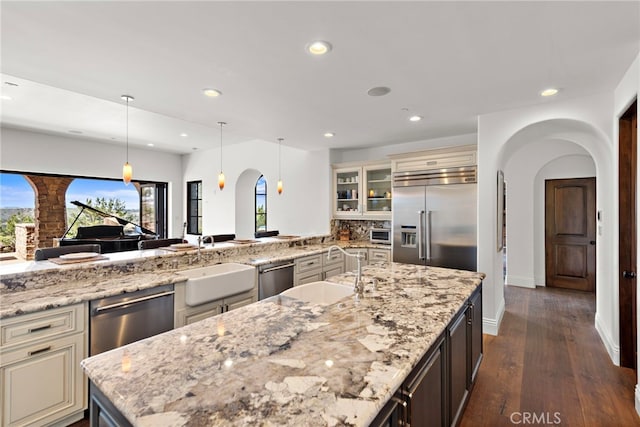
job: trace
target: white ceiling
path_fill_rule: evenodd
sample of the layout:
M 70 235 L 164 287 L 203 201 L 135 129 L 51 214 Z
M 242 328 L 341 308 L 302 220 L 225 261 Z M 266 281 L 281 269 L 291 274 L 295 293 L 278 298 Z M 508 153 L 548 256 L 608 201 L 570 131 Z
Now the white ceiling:
M 225 144 L 256 138 L 273 141 L 282 136 L 285 144 L 306 149 L 374 146 L 474 132 L 479 114 L 586 95 L 613 89 L 640 50 L 639 1 L 566 2 L 393 2 L 212 2 L 4 1 L 0 2 L 2 47 L 1 62 L 2 81 L 16 82 L 19 86 L 1 85 L 1 92 L 13 98 L 2 102 L 2 125 L 74 136 L 69 130 L 82 131 L 82 136 L 122 144 L 125 138 L 125 108 L 122 93 L 136 97 L 130 108 L 130 143 L 178 153 L 219 146 L 218 120 L 230 123 L 224 130 Z M 305 52 L 305 44 L 317 39 L 330 41 L 334 48 L 327 56 L 313 57 Z M 365 92 L 375 86 L 389 86 L 393 91 L 385 97 L 370 97 Z M 539 91 L 548 86 L 561 87 L 561 93 L 550 100 L 539 97 Z M 220 98 L 207 98 L 200 91 L 209 86 L 224 92 Z M 425 116 L 421 122 L 412 123 L 407 120 L 410 113 Z M 322 136 L 327 130 L 337 133 L 331 140 Z

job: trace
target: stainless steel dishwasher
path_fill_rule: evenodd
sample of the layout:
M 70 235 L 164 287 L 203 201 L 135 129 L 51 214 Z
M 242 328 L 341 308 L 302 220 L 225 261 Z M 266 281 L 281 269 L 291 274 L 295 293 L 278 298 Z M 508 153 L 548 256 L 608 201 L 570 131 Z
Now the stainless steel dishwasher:
M 261 300 L 278 294 L 285 290 L 293 287 L 294 273 L 294 263 L 290 261 L 267 264 L 259 267 L 259 300 Z
M 115 348 L 173 329 L 174 325 L 174 284 L 109 297 L 90 302 L 90 327 L 89 331 L 90 341 L 90 356 Z

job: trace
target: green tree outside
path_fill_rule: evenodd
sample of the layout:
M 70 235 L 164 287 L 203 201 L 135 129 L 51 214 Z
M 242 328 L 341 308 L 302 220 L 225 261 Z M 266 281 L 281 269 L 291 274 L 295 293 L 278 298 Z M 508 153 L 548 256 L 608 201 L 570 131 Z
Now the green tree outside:
M 8 218 L 5 224 L 0 227 L 0 243 L 4 251 L 6 247 L 10 252 L 15 251 L 15 225 L 21 223 L 34 223 L 34 218 L 30 213 L 24 212 L 20 212 L 12 215 Z

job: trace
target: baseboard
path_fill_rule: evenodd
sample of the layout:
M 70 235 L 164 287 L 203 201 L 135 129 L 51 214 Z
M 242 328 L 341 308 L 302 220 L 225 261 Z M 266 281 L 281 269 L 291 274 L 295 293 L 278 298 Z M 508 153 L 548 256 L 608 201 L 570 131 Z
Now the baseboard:
M 530 288 L 534 289 L 536 287 L 535 283 L 536 283 L 534 279 L 530 277 L 521 276 L 507 275 L 505 279 L 505 284 L 512 286 L 516 286 L 526 288 Z
M 620 366 L 620 349 L 619 345 L 614 344 L 612 337 L 607 333 L 606 329 L 601 326 L 600 316 L 596 312 L 595 319 L 595 327 L 612 361 L 616 366 Z M 636 402 L 636 407 L 638 407 L 637 404 Z M 637 396 L 636 401 L 637 403 Z
M 497 336 L 499 332 L 500 325 L 502 321 L 505 309 L 505 303 L 504 298 L 502 298 L 496 314 L 497 314 L 496 319 L 494 319 L 483 317 L 483 333 L 495 336 Z

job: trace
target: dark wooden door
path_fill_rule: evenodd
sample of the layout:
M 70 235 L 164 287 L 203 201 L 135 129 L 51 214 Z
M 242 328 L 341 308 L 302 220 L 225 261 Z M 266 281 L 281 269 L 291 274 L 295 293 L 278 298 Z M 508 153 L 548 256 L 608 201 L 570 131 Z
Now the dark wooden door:
M 595 248 L 596 240 L 596 197 L 595 178 L 580 178 L 576 179 L 545 180 L 545 256 L 546 282 L 547 286 L 594 292 L 595 288 L 596 254 Z
M 619 311 L 620 333 L 620 366 L 636 369 L 637 353 L 636 314 L 636 274 L 637 270 L 636 239 L 636 189 L 637 167 L 636 163 L 637 147 L 637 101 L 619 118 L 619 280 Z

